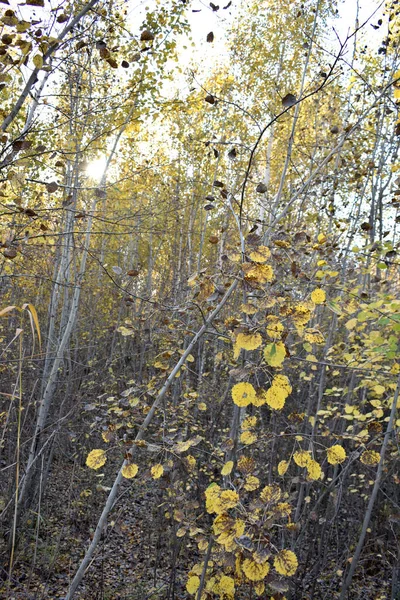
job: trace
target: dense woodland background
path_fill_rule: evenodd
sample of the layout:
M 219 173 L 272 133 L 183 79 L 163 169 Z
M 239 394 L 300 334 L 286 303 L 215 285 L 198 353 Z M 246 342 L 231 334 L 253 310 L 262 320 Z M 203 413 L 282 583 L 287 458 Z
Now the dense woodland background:
M 218 4 L 186 0 L 110 1 L 1 0 L 0 36 L 1 144 L 0 167 L 0 341 L 0 598 L 12 599 L 144 600 L 153 599 L 400 600 L 399 480 L 400 282 L 399 273 L 400 181 L 398 104 L 400 100 L 400 7 L 398 0 L 362 5 L 324 0 L 253 0 Z

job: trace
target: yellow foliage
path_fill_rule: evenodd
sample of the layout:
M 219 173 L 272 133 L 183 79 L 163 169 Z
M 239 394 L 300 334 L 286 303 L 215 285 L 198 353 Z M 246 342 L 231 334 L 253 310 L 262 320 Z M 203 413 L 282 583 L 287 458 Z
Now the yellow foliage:
M 255 388 L 249 383 L 243 382 L 237 384 L 233 386 L 231 393 L 233 401 L 237 406 L 243 407 L 247 406 L 252 403 L 256 396 Z
M 239 501 L 239 497 L 238 493 L 232 490 L 223 490 L 220 496 L 220 501 L 222 510 L 225 511 L 231 508 L 233 508 L 237 505 Z
M 250 476 L 247 476 L 244 484 L 244 489 L 248 491 L 252 491 L 256 490 L 259 486 L 260 484 L 260 480 L 256 477 L 252 475 L 248 475 Z
M 262 343 L 262 336 L 258 333 L 239 333 L 236 338 L 234 346 L 234 358 L 237 359 L 240 353 L 241 348 L 248 351 L 257 349 Z
M 307 329 L 304 334 L 304 339 L 310 343 L 314 343 L 319 344 L 324 343 L 325 339 L 321 332 L 319 330 L 315 329 Z
M 135 477 L 138 472 L 138 465 L 131 463 L 132 464 L 128 464 L 123 467 L 121 472 L 124 478 L 130 479 Z
M 245 278 L 249 283 L 264 284 L 272 281 L 274 274 L 272 267 L 269 265 L 265 265 L 250 263 L 245 263 L 241 266 L 245 275 Z
M 233 467 L 233 461 L 227 461 L 224 465 L 221 471 L 221 475 L 225 476 L 229 475 L 232 471 Z
M 270 257 L 271 253 L 268 247 L 264 246 L 259 246 L 257 249 L 250 253 L 249 257 L 253 262 L 260 263 L 266 262 Z
M 193 471 L 196 466 L 196 459 L 191 455 L 187 455 L 184 459 L 184 461 L 189 471 Z
M 293 456 L 294 461 L 298 466 L 302 467 L 306 467 L 310 461 L 311 459 L 309 452 L 301 450 L 302 451 L 296 451 Z
M 339 445 L 335 445 L 327 449 L 327 459 L 330 464 L 334 465 L 343 463 L 346 459 L 346 453 L 343 447 Z
M 250 416 L 243 420 L 243 421 L 241 425 L 242 430 L 250 429 L 251 428 L 256 426 L 257 421 L 257 417 L 255 416 Z
M 264 390 L 260 389 L 256 392 L 256 395 L 254 399 L 253 398 L 252 403 L 255 407 L 259 407 L 266 404 L 265 394 Z
M 228 576 L 224 575 L 220 578 L 219 585 L 218 584 L 220 595 L 221 595 L 229 599 L 234 598 L 235 592 L 235 588 L 234 579 Z
M 251 457 L 241 456 L 238 461 L 237 466 L 239 471 L 244 474 L 249 474 L 253 472 L 255 468 L 255 462 L 253 458 Z
M 266 332 L 269 337 L 275 339 L 280 339 L 281 335 L 284 330 L 284 327 L 279 318 L 273 315 L 269 315 L 266 319 Z
M 289 550 L 282 550 L 277 555 L 274 560 L 274 567 L 277 572 L 282 575 L 286 576 L 290 576 L 294 575 L 298 567 L 298 561 L 295 553 Z
M 280 488 L 276 485 L 272 484 L 274 485 L 268 485 L 264 487 L 260 494 L 260 498 L 264 503 L 273 504 L 271 503 L 276 503 L 280 500 L 281 496 L 281 492 Z
M 378 452 L 371 450 L 367 450 L 361 455 L 360 459 L 363 464 L 372 466 L 378 464 L 380 461 L 380 455 Z
M 235 538 L 237 538 L 243 535 L 245 530 L 245 525 L 244 521 L 240 519 L 236 520 L 226 514 L 221 514 L 214 520 L 213 527 L 214 534 L 219 537 L 216 538 L 217 543 L 223 545 L 226 551 L 231 552 L 235 550 L 236 546 Z
M 200 579 L 197 575 L 190 577 L 187 582 L 186 587 L 188 593 L 193 595 L 198 589 L 200 585 Z
M 151 474 L 153 478 L 154 479 L 158 479 L 163 475 L 164 471 L 164 469 L 162 465 L 160 464 L 155 464 L 151 469 Z
M 258 310 L 256 306 L 250 303 L 245 303 L 247 304 L 243 304 L 240 306 L 240 310 L 244 313 L 248 315 L 252 315 L 258 312 Z
M 285 345 L 281 342 L 272 343 L 267 345 L 264 350 L 264 358 L 268 365 L 272 367 L 277 367 L 281 365 L 286 356 L 286 350 Z
M 322 470 L 318 462 L 312 459 L 310 459 L 306 466 L 307 468 L 307 474 L 310 480 L 319 480 L 322 474 Z
M 315 304 L 322 304 L 324 303 L 326 299 L 326 295 L 325 291 L 320 288 L 316 288 L 311 294 L 311 299 L 314 303 Z
M 88 455 L 86 460 L 86 464 L 89 468 L 94 469 L 98 469 L 105 464 L 105 463 L 107 459 L 105 451 L 104 451 L 100 449 L 96 449 L 91 451 Z
M 300 303 L 295 306 L 295 311 L 292 317 L 293 322 L 297 330 L 300 334 L 302 333 L 305 325 L 307 324 L 311 317 L 311 306 L 306 303 Z
M 256 582 L 254 586 L 254 590 L 257 596 L 260 596 L 264 593 L 265 589 L 265 584 L 262 582 Z
M 261 581 L 268 575 L 270 568 L 269 563 L 265 562 L 264 564 L 259 564 L 253 560 L 246 558 L 243 562 L 241 566 L 243 572 L 247 578 L 251 581 Z
M 279 462 L 278 467 L 278 474 L 281 476 L 285 475 L 287 471 L 289 466 L 289 462 L 285 460 L 283 460 Z
M 257 435 L 253 433 L 248 430 L 246 430 L 241 434 L 240 439 L 240 440 L 243 444 L 248 445 L 253 444 L 257 439 Z
M 287 395 L 286 391 L 282 388 L 272 385 L 265 394 L 265 398 L 266 402 L 272 409 L 277 410 L 281 410 L 284 406 Z
M 285 401 L 287 397 L 291 392 L 292 388 L 289 381 L 287 377 L 283 375 L 278 375 L 273 378 L 271 387 L 265 392 L 264 397 L 265 401 L 271 408 L 275 410 L 279 410 L 283 408 Z
M 208 513 L 218 512 L 217 511 L 220 507 L 220 503 L 219 498 L 221 489 L 219 485 L 215 484 L 210 485 L 205 491 L 206 503 L 206 509 Z
M 292 392 L 292 387 L 289 380 L 287 376 L 279 374 L 274 376 L 272 384 L 274 386 L 282 388 L 286 390 L 288 395 Z
M 275 509 L 275 513 L 282 517 L 289 517 L 292 511 L 292 506 L 287 502 L 281 502 L 276 505 Z

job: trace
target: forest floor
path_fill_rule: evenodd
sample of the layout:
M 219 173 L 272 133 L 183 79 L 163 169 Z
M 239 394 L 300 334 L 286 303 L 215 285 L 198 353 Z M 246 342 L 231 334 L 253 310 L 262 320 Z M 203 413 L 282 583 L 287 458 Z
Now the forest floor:
M 76 595 L 76 600 L 173 600 L 194 599 L 185 590 L 188 569 L 197 560 L 195 543 L 184 538 L 179 540 L 178 558 L 176 544 L 171 543 L 175 536 L 165 531 L 160 486 L 155 483 L 153 489 L 136 482 L 125 481 L 117 505 L 94 559 Z M 83 468 L 67 468 L 63 465 L 63 476 L 51 479 L 51 484 L 42 503 L 41 515 L 32 512 L 18 547 L 12 579 L 13 585 L 9 588 L 0 585 L 0 598 L 6 600 L 62 600 L 88 545 L 107 493 L 96 489 L 96 475 L 90 472 L 90 480 L 84 479 L 88 472 Z M 350 600 L 390 600 L 390 573 L 379 572 L 367 577 L 364 570 L 362 581 L 356 579 Z M 341 578 L 335 573 L 325 573 L 318 578 L 313 600 L 331 600 L 338 598 Z M 302 591 L 292 596 L 292 600 L 309 600 L 311 587 L 303 582 Z M 1 556 L 6 549 L 0 546 Z M 271 600 L 267 595 L 260 600 Z M 279 594 L 273 598 L 285 598 Z M 241 598 L 248 600 L 246 593 Z

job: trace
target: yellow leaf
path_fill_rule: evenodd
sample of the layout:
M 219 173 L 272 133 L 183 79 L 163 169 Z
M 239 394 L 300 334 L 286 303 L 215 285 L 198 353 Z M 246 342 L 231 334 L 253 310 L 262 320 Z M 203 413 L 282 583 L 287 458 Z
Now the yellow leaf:
M 274 484 L 272 485 L 268 485 L 264 487 L 260 494 L 260 499 L 264 502 L 269 504 L 276 503 L 278 502 L 281 497 L 281 492 L 280 487 Z
M 106 460 L 107 460 L 105 451 L 104 451 L 100 449 L 96 449 L 91 451 L 88 455 L 86 460 L 86 464 L 89 468 L 94 469 L 98 469 L 105 464 Z
M 305 451 L 301 450 L 303 451 L 296 451 L 293 456 L 294 461 L 298 466 L 303 468 L 307 466 L 311 459 L 309 452 Z
M 164 471 L 164 469 L 162 465 L 160 464 L 155 464 L 151 469 L 151 474 L 154 480 L 155 479 L 159 479 L 163 475 Z
M 363 452 L 362 456 L 361 454 L 360 460 L 363 464 L 372 466 L 378 464 L 380 461 L 380 454 L 375 451 L 369 450 L 364 452 Z
M 231 508 L 233 508 L 237 505 L 239 501 L 239 497 L 238 493 L 232 490 L 225 490 L 221 492 L 220 497 L 221 508 L 223 512 Z
M 285 474 L 287 471 L 289 466 L 289 462 L 284 460 L 283 460 L 279 462 L 278 467 L 278 474 L 281 476 L 285 475 Z
M 243 444 L 248 445 L 253 444 L 257 439 L 257 438 L 256 434 L 253 433 L 247 430 L 243 432 L 240 437 L 240 440 Z
M 196 592 L 200 585 L 200 578 L 197 576 L 193 576 L 188 579 L 186 586 L 188 593 L 193 595 Z
M 250 416 L 243 420 L 243 421 L 241 425 L 242 430 L 250 429 L 256 426 L 257 422 L 257 417 L 255 416 Z
M 385 387 L 382 385 L 377 385 L 373 387 L 373 391 L 378 395 L 382 395 L 385 391 Z
M 251 283 L 264 284 L 268 282 L 272 281 L 274 274 L 272 267 L 270 265 L 266 265 L 250 263 L 245 263 L 242 265 L 242 269 L 245 275 L 245 279 Z
M 274 410 L 280 410 L 284 407 L 285 401 L 288 395 L 284 388 L 273 385 L 267 390 L 264 396 L 267 404 Z
M 251 581 L 261 581 L 268 575 L 270 568 L 269 563 L 265 562 L 264 564 L 260 564 L 248 558 L 243 561 L 241 566 L 242 570 L 247 578 Z
M 265 262 L 270 258 L 271 254 L 269 248 L 265 246 L 259 246 L 257 249 L 252 252 L 251 252 L 249 256 L 252 261 L 257 263 L 261 263 Z
M 286 576 L 290 576 L 294 575 L 297 569 L 298 565 L 298 561 L 295 553 L 289 550 L 282 550 L 277 555 L 274 560 L 274 567 L 277 572 L 282 575 Z
M 352 330 L 353 329 L 357 326 L 358 322 L 359 321 L 355 318 L 353 318 L 346 322 L 345 326 L 348 330 Z
M 281 342 L 272 343 L 267 345 L 264 350 L 264 358 L 268 365 L 272 367 L 277 367 L 281 365 L 284 360 L 286 356 L 286 350 L 285 345 Z
M 221 475 L 225 476 L 229 475 L 232 471 L 233 467 L 233 461 L 229 461 L 227 462 L 226 462 L 221 471 Z
M 235 592 L 235 588 L 234 579 L 228 576 L 224 575 L 220 578 L 219 587 L 218 585 L 220 593 L 219 595 L 223 595 L 225 597 L 230 598 L 234 598 Z
M 234 359 L 238 358 L 241 349 L 252 350 L 256 349 L 260 346 L 262 342 L 262 336 L 258 333 L 239 333 L 235 340 L 234 349 Z
M 176 533 L 176 537 L 181 538 L 179 537 L 183 537 L 186 533 L 187 531 L 185 527 L 182 527 L 178 529 Z
M 321 468 L 318 462 L 312 459 L 310 459 L 306 466 L 309 479 L 313 480 L 317 480 L 321 478 L 322 472 Z
M 325 291 L 319 288 L 316 288 L 311 294 L 311 298 L 315 305 L 316 304 L 322 304 L 324 303 L 326 299 L 326 295 Z
M 33 57 L 32 61 L 35 67 L 35 68 L 40 69 L 43 67 L 43 58 L 41 55 L 37 54 Z
M 132 464 L 128 464 L 123 467 L 121 472 L 124 478 L 130 479 L 135 477 L 138 471 L 138 465 L 131 463 Z
M 251 315 L 255 314 L 258 310 L 256 306 L 250 303 L 245 303 L 247 304 L 243 304 L 240 306 L 240 310 L 246 314 Z
M 254 387 L 249 383 L 242 382 L 237 384 L 232 387 L 231 393 L 233 401 L 237 406 L 244 407 L 250 405 L 256 397 L 256 393 Z
M 247 491 L 252 491 L 257 490 L 260 484 L 260 480 L 256 477 L 252 475 L 248 475 L 245 480 L 244 489 Z
M 343 463 L 346 459 L 346 453 L 343 447 L 339 445 L 335 445 L 327 449 L 327 459 L 330 464 L 334 465 Z

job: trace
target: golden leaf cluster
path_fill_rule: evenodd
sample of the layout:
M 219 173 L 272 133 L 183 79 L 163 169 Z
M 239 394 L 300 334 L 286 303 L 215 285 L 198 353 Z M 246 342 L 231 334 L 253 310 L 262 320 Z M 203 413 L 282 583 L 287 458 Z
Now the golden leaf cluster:
M 284 330 L 284 326 L 278 317 L 274 315 L 269 315 L 266 319 L 266 332 L 269 337 L 276 340 L 280 340 L 282 334 Z
M 308 451 L 301 450 L 294 453 L 293 458 L 295 463 L 299 466 L 307 469 L 307 474 L 309 479 L 314 480 L 319 480 L 322 474 L 322 470 L 318 462 L 313 459 Z
M 366 450 L 368 451 L 363 452 L 360 458 L 361 462 L 366 465 L 373 466 L 379 463 L 380 461 L 380 455 L 378 452 L 371 450 Z
M 265 401 L 269 407 L 275 410 L 280 410 L 284 407 L 286 399 L 292 390 L 289 380 L 286 376 L 282 375 L 278 375 L 273 378 L 271 387 L 265 392 L 264 397 Z
M 261 263 L 265 262 L 270 258 L 271 254 L 271 253 L 268 247 L 264 246 L 260 246 L 251 252 L 249 256 L 252 261 L 257 263 Z
M 237 545 L 234 538 L 238 538 L 244 534 L 245 528 L 245 522 L 240 519 L 235 519 L 226 514 L 222 514 L 217 516 L 213 523 L 213 530 L 216 536 L 216 542 L 223 546 L 228 553 L 234 551 Z
M 235 507 L 239 502 L 239 497 L 238 493 L 232 490 L 221 490 L 220 486 L 216 484 L 209 486 L 205 492 L 206 502 L 206 509 L 208 513 L 213 514 L 211 513 L 221 514 L 226 512 L 230 509 Z
M 221 470 L 221 474 L 222 476 L 226 476 L 230 474 L 232 472 L 233 466 L 233 461 L 227 461 Z
M 186 585 L 186 589 L 188 593 L 193 595 L 198 589 L 200 585 L 200 579 L 198 576 L 194 575 L 189 578 Z
M 315 288 L 311 294 L 311 299 L 314 303 L 315 304 L 319 305 L 324 303 L 326 299 L 326 295 L 325 291 L 320 288 Z
M 304 337 L 305 341 L 307 341 L 312 344 L 320 344 L 325 342 L 325 338 L 324 337 L 320 331 L 316 329 L 307 329 L 304 333 Z
M 250 263 L 242 263 L 242 269 L 244 273 L 245 279 L 248 283 L 255 285 L 260 285 L 265 284 L 273 280 L 274 274 L 272 267 L 269 265 Z
M 248 445 L 253 444 L 256 440 L 257 442 L 257 436 L 255 433 L 248 430 L 246 430 L 240 434 L 240 440 L 243 444 Z
M 240 353 L 241 349 L 249 351 L 257 349 L 262 343 L 262 336 L 258 333 L 239 333 L 236 338 L 234 346 L 234 358 L 237 359 Z
M 260 494 L 260 498 L 264 503 L 269 504 L 276 504 L 280 500 L 281 496 L 281 491 L 279 487 L 275 484 L 271 485 L 268 485 L 264 487 Z
M 253 491 L 257 489 L 260 485 L 260 481 L 257 477 L 252 475 L 248 475 L 245 480 L 244 487 L 245 491 Z
M 294 312 L 292 315 L 292 320 L 295 327 L 297 331 L 300 335 L 302 334 L 305 326 L 309 321 L 311 317 L 312 311 L 312 304 L 306 303 L 298 303 L 294 308 Z
M 247 406 L 253 402 L 256 397 L 256 393 L 254 388 L 251 383 L 242 382 L 233 386 L 231 393 L 233 401 L 237 406 L 243 407 Z
M 335 445 L 327 449 L 327 459 L 330 464 L 335 465 L 343 463 L 346 459 L 346 453 L 343 447 L 339 445 Z

